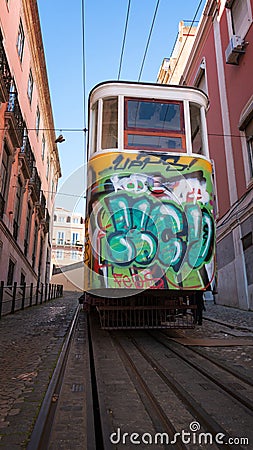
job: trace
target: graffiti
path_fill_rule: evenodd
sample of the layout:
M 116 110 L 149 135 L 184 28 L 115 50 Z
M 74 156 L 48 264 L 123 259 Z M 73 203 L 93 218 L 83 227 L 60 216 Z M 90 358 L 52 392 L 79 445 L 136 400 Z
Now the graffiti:
M 133 154 L 112 154 L 111 159 L 103 163 L 104 168 L 101 172 L 101 164 L 92 166 L 93 174 L 98 174 L 90 188 L 88 209 L 90 213 L 87 229 L 88 245 L 86 250 L 89 254 L 84 259 L 94 272 L 100 275 L 97 287 L 101 287 L 102 278 L 106 287 L 140 289 L 177 289 L 183 286 L 187 288 L 202 287 L 204 282 L 209 283 L 209 279 L 203 281 L 203 273 L 207 273 L 208 265 L 212 266 L 214 251 L 214 239 L 215 231 L 213 215 L 212 197 L 211 165 L 205 160 L 184 156 L 163 155 L 155 156 L 141 152 Z
M 132 170 L 136 168 L 143 170 L 147 168 L 147 166 L 160 166 L 158 167 L 165 166 L 165 171 L 181 171 L 192 168 L 190 167 L 195 163 L 195 158 L 191 158 L 190 163 L 184 163 L 182 157 L 177 155 L 165 154 L 157 156 L 151 156 L 144 152 L 139 151 L 134 159 L 129 157 L 125 157 L 123 154 L 119 154 L 112 162 L 112 164 L 109 168 L 104 170 L 99 173 L 103 173 L 105 170 L 109 170 L 115 172 L 120 170 L 121 171 Z
M 114 265 L 127 267 L 133 264 L 142 267 L 149 266 L 156 257 L 164 267 L 171 266 L 177 273 L 184 261 L 192 268 L 200 268 L 210 257 L 214 235 L 214 227 L 212 218 L 205 208 L 201 210 L 198 204 L 192 204 L 180 207 L 171 201 L 161 202 L 153 201 L 145 196 L 136 199 L 125 193 L 120 195 L 110 195 L 105 200 L 105 208 L 101 207 L 101 213 L 106 207 L 108 220 L 106 224 L 106 230 L 102 225 L 100 237 L 107 240 L 105 259 Z M 102 219 L 98 222 L 103 223 Z

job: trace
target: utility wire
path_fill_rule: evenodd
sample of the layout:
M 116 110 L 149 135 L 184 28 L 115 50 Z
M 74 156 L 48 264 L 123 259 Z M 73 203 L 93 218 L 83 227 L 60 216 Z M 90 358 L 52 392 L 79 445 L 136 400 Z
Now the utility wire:
M 86 133 L 88 131 L 87 128 L 40 128 L 37 130 L 42 131 L 48 131 L 52 130 L 60 132 L 82 132 Z M 225 134 L 221 133 L 207 133 L 208 136 L 219 137 L 225 137 L 240 138 L 245 137 L 240 135 L 229 133 Z M 27 131 L 34 131 L 38 129 L 32 128 L 28 128 Z M 5 130 L 5 128 L 1 127 L 0 128 L 1 131 Z M 20 128 L 15 128 L 13 129 L 17 130 Z M 246 138 L 248 137 L 246 136 L 245 136 Z
M 84 127 L 82 131 L 84 131 L 84 145 L 86 148 L 86 134 L 87 130 L 86 125 L 86 64 L 85 43 L 85 0 L 82 0 L 82 74 L 83 94 L 83 123 Z
M 193 19 L 191 22 L 190 28 L 183 45 L 181 49 L 180 53 L 178 57 L 172 73 L 170 77 L 171 79 L 174 74 L 176 68 L 178 64 L 180 58 L 185 46 L 190 33 L 194 23 L 196 22 L 196 18 L 200 9 L 201 5 L 203 1 L 204 0 L 200 0 L 200 2 L 199 3 Z
M 151 37 L 154 25 L 158 8 L 160 1 L 161 0 L 157 0 L 157 2 L 151 26 L 147 42 L 144 54 L 140 71 L 138 79 L 138 83 L 139 82 L 141 77 L 145 61 L 148 49 L 150 42 Z
M 128 24 L 129 16 L 131 1 L 132 0 L 129 0 L 128 3 L 127 13 L 126 17 L 124 33 L 122 45 L 120 60 L 119 67 L 118 75 L 118 79 L 119 81 L 120 77 L 122 65 L 123 56 L 124 52 L 126 36 Z

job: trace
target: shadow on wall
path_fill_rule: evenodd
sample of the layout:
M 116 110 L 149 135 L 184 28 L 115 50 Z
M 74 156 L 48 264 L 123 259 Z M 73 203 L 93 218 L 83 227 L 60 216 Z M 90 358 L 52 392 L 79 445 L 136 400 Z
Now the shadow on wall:
M 64 266 L 57 270 L 55 274 L 52 276 L 51 283 L 62 284 L 65 292 L 70 291 L 83 292 L 84 282 L 84 265 L 82 261 L 78 263 L 73 264 L 66 266 Z

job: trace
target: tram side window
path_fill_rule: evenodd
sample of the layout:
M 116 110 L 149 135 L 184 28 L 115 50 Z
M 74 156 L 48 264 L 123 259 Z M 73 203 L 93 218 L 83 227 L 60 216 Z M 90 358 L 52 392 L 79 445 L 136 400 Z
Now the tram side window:
M 97 148 L 97 134 L 98 116 L 98 102 L 96 102 L 93 107 L 92 110 L 91 129 L 91 144 L 90 149 L 91 147 L 91 153 L 96 152 Z
M 112 98 L 108 98 L 103 100 L 103 105 L 102 126 L 102 149 L 118 148 L 118 100 L 117 96 Z
M 191 103 L 190 104 L 190 110 L 191 130 L 191 131 L 192 152 L 195 153 L 201 154 L 202 152 L 202 138 L 201 121 L 200 108 L 197 104 Z

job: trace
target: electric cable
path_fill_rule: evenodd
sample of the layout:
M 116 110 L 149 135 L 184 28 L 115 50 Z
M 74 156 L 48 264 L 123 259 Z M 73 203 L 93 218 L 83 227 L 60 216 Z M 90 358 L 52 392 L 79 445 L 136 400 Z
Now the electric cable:
M 126 18 L 124 32 L 122 46 L 120 59 L 118 75 L 118 79 L 119 81 L 120 77 L 122 65 L 123 56 L 124 52 L 126 36 L 128 24 L 130 10 L 131 0 L 129 0 L 128 3 L 127 13 Z
M 148 49 L 150 42 L 151 37 L 154 25 L 157 13 L 160 0 L 157 0 L 157 2 L 151 26 L 147 42 L 146 47 L 145 49 L 143 58 L 139 75 L 138 80 L 139 83 L 141 77 L 145 61 Z

